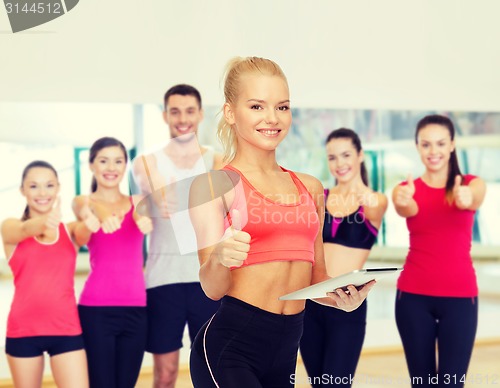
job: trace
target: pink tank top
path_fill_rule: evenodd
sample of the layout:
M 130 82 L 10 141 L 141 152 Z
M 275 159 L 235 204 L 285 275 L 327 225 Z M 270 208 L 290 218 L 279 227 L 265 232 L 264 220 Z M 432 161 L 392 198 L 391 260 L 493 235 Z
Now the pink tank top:
M 124 217 L 120 229 L 110 234 L 105 234 L 101 229 L 92 235 L 87 245 L 90 253 L 90 264 L 91 270 L 80 297 L 79 304 L 89 306 L 146 306 L 146 298 L 145 283 L 143 271 L 143 241 L 144 237 L 136 225 L 133 216 L 134 207 L 132 203 L 131 208 Z
M 56 241 L 52 243 L 43 243 L 32 237 L 26 239 L 17 244 L 9 262 L 14 278 L 15 291 L 7 323 L 7 337 L 14 338 L 37 336 L 70 336 L 82 334 L 77 309 L 74 288 L 74 276 L 77 253 L 64 224 L 61 223 L 58 228 L 58 236 Z

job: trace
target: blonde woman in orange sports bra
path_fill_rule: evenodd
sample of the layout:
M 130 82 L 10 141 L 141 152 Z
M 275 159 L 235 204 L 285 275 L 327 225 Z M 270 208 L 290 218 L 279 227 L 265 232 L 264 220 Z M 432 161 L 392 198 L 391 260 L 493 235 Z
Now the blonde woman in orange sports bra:
M 268 58 L 234 58 L 228 66 L 224 84 L 225 102 L 218 134 L 225 147 L 225 154 L 228 164 L 223 170 L 235 188 L 231 190 L 218 190 L 216 176 L 224 173 L 203 176 L 196 180 L 191 189 L 190 213 L 198 240 L 200 265 L 200 280 L 206 295 L 215 300 L 222 299 L 221 307 L 200 331 L 194 342 L 191 354 L 191 374 L 194 387 L 276 387 L 293 386 L 298 346 L 302 332 L 304 301 L 279 301 L 280 296 L 327 279 L 321 231 L 324 217 L 324 200 L 323 187 L 317 179 L 305 174 L 294 173 L 279 166 L 276 160 L 276 148 L 285 137 L 291 125 L 290 97 L 286 78 L 279 66 Z M 349 285 L 349 294 L 339 290 L 316 302 L 349 311 L 354 310 L 363 302 L 374 282 L 359 291 Z M 204 203 L 197 198 L 210 190 L 215 199 Z M 217 197 L 219 191 L 224 193 Z

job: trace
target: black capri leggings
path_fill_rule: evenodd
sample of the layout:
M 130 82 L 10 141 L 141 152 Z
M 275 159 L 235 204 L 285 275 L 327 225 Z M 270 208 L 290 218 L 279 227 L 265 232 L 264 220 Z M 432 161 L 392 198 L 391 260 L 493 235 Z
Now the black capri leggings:
M 82 327 L 88 363 L 90 388 L 131 388 L 135 387 L 139 374 L 145 350 L 147 334 L 147 316 L 146 307 L 135 307 L 131 306 L 115 307 L 88 306 L 78 305 L 79 314 Z
M 360 355 L 365 336 L 367 309 L 366 299 L 357 310 L 350 312 L 322 305 L 307 299 L 304 321 L 304 330 L 300 345 L 301 355 L 313 388 L 332 385 L 350 387 Z
M 466 375 L 474 343 L 477 325 L 478 313 L 478 302 L 477 297 L 436 297 L 409 293 L 398 290 L 396 298 L 395 311 L 396 321 L 403 345 L 412 385 L 416 388 L 431 387 L 435 388 L 455 386 L 460 387 L 464 385 Z M 438 350 L 438 359 L 436 363 L 436 342 Z
M 299 341 L 302 334 L 303 318 L 304 312 L 292 315 L 284 315 L 271 313 L 232 297 L 225 296 L 217 313 L 199 330 L 192 347 L 190 362 L 190 369 L 192 381 L 195 388 L 207 388 L 211 387 L 226 388 L 293 387 Z

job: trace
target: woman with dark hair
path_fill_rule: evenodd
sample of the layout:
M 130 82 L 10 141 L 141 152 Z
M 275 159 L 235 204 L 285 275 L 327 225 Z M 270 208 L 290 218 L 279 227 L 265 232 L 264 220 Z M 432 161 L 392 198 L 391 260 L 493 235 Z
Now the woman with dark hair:
M 126 171 L 127 153 L 123 144 L 117 139 L 106 137 L 98 140 L 91 146 L 89 160 L 90 168 L 93 174 L 91 195 L 75 197 L 74 206 L 75 214 L 80 214 L 80 209 L 87 204 L 95 212 L 101 223 L 101 229 L 89 236 L 86 242 L 89 249 L 91 270 L 80 297 L 78 306 L 88 358 L 90 388 L 131 388 L 135 386 L 139 374 L 145 348 L 147 331 L 145 282 L 142 269 L 143 259 L 142 251 L 144 235 L 152 230 L 151 219 L 138 215 L 134 205 L 138 199 L 122 194 L 119 187 Z
M 326 147 L 329 169 L 336 182 L 335 187 L 324 190 L 325 202 L 325 219 L 323 229 L 323 242 L 326 267 L 329 276 L 334 277 L 362 268 L 376 239 L 387 205 L 386 195 L 372 191 L 369 187 L 368 177 L 364 161 L 365 157 L 359 137 L 352 129 L 340 128 L 331 132 L 326 139 Z M 304 321 L 304 331 L 300 344 L 301 355 L 313 387 L 323 386 L 321 376 L 328 376 L 328 382 L 335 381 L 335 385 L 350 386 L 356 369 L 365 335 L 367 308 L 366 299 L 359 308 L 350 313 L 340 310 L 330 308 L 308 300 L 306 306 Z
M 87 367 L 82 332 L 78 316 L 74 288 L 74 275 L 78 246 L 84 244 L 77 236 L 88 234 L 99 227 L 97 219 L 84 206 L 81 210 L 85 222 L 73 222 L 66 225 L 61 222 L 58 176 L 56 170 L 46 161 L 34 161 L 26 166 L 22 175 L 21 193 L 26 198 L 27 204 L 22 218 L 7 218 L 2 224 L 2 236 L 5 253 L 14 276 L 15 292 L 8 318 L 5 350 L 15 387 L 41 387 L 44 367 L 44 352 L 49 353 L 52 373 L 57 386 L 67 388 L 88 387 Z
M 478 307 L 478 291 L 476 278 L 470 253 L 474 215 L 484 199 L 486 187 L 483 180 L 473 175 L 463 175 L 460 170 L 456 153 L 454 125 L 449 118 L 439 115 L 430 115 L 421 119 L 417 125 L 415 139 L 418 151 L 425 170 L 421 177 L 414 180 L 411 176 L 393 190 L 393 200 L 397 213 L 405 218 L 410 235 L 410 245 L 403 272 L 399 277 L 396 301 L 396 321 L 402 341 L 413 386 L 420 387 L 438 384 L 442 385 L 464 386 L 476 332 Z

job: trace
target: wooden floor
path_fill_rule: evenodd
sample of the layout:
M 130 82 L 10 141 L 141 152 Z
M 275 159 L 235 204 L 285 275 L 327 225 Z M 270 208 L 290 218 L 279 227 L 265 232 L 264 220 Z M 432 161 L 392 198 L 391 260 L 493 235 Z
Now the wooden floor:
M 364 353 L 360 359 L 354 380 L 353 388 L 409 388 L 410 384 L 404 356 L 401 350 L 392 350 L 390 351 L 372 351 L 368 354 Z M 466 387 L 470 388 L 481 386 L 495 388 L 500 388 L 500 339 L 476 345 L 473 354 L 468 373 Z M 300 360 L 296 372 L 296 388 L 302 388 L 309 387 L 305 371 Z M 152 388 L 151 368 L 145 368 L 135 388 Z M 192 388 L 188 370 L 184 368 L 181 371 L 176 388 Z M 12 384 L 7 381 L 0 381 L 0 388 L 13 388 Z M 55 388 L 54 384 L 48 381 L 42 386 L 46 388 Z
M 393 387 L 409 388 L 410 384 L 404 354 L 400 351 L 391 351 L 389 352 L 372 352 L 369 354 L 363 354 L 359 362 L 353 386 L 359 388 L 369 388 Z M 500 387 L 500 340 L 493 343 L 476 345 L 472 358 L 468 373 L 468 381 L 465 386 L 471 388 L 478 386 L 491 386 L 491 388 Z M 306 373 L 300 361 L 296 373 L 296 388 L 308 387 Z M 176 388 L 192 388 L 188 370 L 183 370 L 180 374 Z M 143 373 L 136 387 L 139 388 L 152 388 L 152 378 L 150 374 Z

